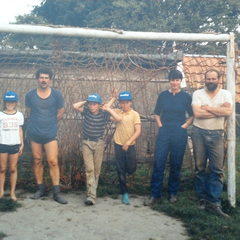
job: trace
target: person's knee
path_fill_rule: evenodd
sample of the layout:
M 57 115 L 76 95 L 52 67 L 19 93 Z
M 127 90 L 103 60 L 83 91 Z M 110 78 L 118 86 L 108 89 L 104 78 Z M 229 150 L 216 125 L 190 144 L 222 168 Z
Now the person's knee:
M 48 161 L 50 168 L 57 168 L 58 166 L 58 161 L 57 160 L 53 158 L 54 159 L 48 159 Z
M 41 166 L 42 164 L 42 157 L 38 156 L 34 156 L 34 166 Z
M 0 173 L 5 173 L 7 169 L 7 166 L 1 166 L 0 169 Z
M 10 167 L 10 173 L 12 174 L 16 173 L 17 170 L 16 167 Z
M 90 175 L 94 173 L 94 171 L 93 167 L 87 167 L 86 170 L 86 174 Z

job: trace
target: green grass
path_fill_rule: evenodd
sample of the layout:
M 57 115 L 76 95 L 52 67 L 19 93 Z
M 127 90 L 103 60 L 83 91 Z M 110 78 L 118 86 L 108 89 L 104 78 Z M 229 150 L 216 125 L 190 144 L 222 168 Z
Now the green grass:
M 217 216 L 213 214 L 197 208 L 197 204 L 198 200 L 195 190 L 194 185 L 194 180 L 192 177 L 186 178 L 186 174 L 184 179 L 181 183 L 180 188 L 178 194 L 178 199 L 177 203 L 173 204 L 169 203 L 167 200 L 166 182 L 163 188 L 163 202 L 156 202 L 152 207 L 154 210 L 166 213 L 167 215 L 178 218 L 182 220 L 186 228 L 189 235 L 189 239 L 196 240 L 236 240 L 240 239 L 239 233 L 240 211 L 240 198 L 237 194 L 236 204 L 236 208 L 232 208 L 229 204 L 227 200 L 227 188 L 228 187 L 224 186 L 224 190 L 222 196 L 222 206 L 224 212 L 230 215 L 231 219 L 224 219 Z M 237 191 L 240 187 L 240 177 L 239 173 L 240 167 L 240 141 L 237 141 L 236 152 L 236 183 Z M 227 180 L 225 178 L 225 183 Z
M 19 206 L 20 208 L 21 204 L 17 202 L 12 201 L 11 199 L 1 198 L 0 201 L 0 212 L 10 212 L 15 211 Z

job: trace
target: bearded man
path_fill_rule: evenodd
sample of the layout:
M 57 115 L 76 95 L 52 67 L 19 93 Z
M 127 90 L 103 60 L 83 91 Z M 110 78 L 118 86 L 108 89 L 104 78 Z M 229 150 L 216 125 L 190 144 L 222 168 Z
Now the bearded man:
M 219 87 L 221 74 L 216 69 L 209 69 L 205 74 L 205 88 L 194 92 L 193 96 L 192 105 L 194 117 L 192 137 L 195 162 L 195 180 L 196 190 L 199 197 L 198 209 L 205 209 L 225 218 L 229 218 L 230 217 L 221 210 L 221 197 L 223 186 L 223 176 L 224 154 L 224 141 L 223 134 L 225 118 L 231 116 L 233 109 L 232 105 L 233 100 L 230 92 Z M 209 176 L 206 170 L 207 162 L 209 165 Z

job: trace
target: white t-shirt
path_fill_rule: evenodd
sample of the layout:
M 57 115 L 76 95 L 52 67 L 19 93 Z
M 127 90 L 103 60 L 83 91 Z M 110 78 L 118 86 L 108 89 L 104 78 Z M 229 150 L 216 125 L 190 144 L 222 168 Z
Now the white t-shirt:
M 19 131 L 19 127 L 22 127 L 24 123 L 24 118 L 22 113 L 17 111 L 13 114 L 7 114 L 2 111 L 0 113 L 0 144 L 11 145 L 21 144 L 21 141 Z
M 210 98 L 207 93 L 205 89 L 201 89 L 194 92 L 193 95 L 192 101 L 192 105 L 201 105 L 199 106 L 207 105 L 213 107 L 220 107 L 223 103 L 227 102 L 231 104 L 232 105 L 233 104 L 232 99 L 231 93 L 228 91 L 224 89 L 219 89 L 219 91 L 213 99 Z M 209 130 L 220 130 L 224 129 L 224 123 L 225 117 L 218 117 L 209 119 L 205 118 L 196 118 L 195 116 L 194 120 L 193 125 L 202 129 Z

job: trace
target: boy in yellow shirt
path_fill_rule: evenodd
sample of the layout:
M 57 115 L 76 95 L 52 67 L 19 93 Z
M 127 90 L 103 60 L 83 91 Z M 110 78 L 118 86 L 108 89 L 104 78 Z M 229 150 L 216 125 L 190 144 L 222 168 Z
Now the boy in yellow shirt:
M 131 93 L 127 91 L 122 91 L 124 92 L 120 92 L 118 100 L 122 109 L 115 109 L 115 112 L 120 116 L 121 120 L 117 122 L 116 130 L 114 136 L 114 145 L 115 151 L 116 169 L 118 174 L 121 191 L 122 195 L 123 195 L 122 200 L 123 204 L 130 204 L 128 196 L 128 189 L 126 183 L 126 174 L 132 174 L 136 171 L 137 165 L 136 153 L 135 146 L 135 141 L 141 133 L 141 124 L 140 115 L 135 111 L 131 107 L 132 101 L 132 97 Z M 115 120 L 112 118 L 111 116 L 111 120 Z

